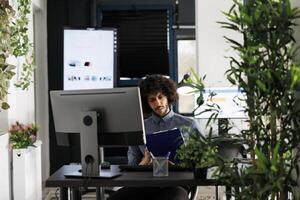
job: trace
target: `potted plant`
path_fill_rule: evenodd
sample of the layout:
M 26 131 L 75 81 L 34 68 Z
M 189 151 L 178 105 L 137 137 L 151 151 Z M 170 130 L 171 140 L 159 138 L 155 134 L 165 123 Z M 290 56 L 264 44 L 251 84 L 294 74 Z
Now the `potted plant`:
M 35 147 L 34 143 L 36 142 L 38 127 L 34 124 L 25 125 L 21 123 L 17 122 L 16 123 L 12 125 L 9 131 L 9 136 L 10 148 L 13 149 L 25 149 L 29 147 Z
M 15 75 L 16 74 L 15 70 L 16 66 L 12 63 L 8 63 L 8 58 L 11 57 L 17 58 L 21 62 L 21 66 L 19 66 L 19 71 L 17 79 L 15 86 L 23 89 L 27 89 L 32 81 L 33 72 L 35 68 L 33 56 L 33 47 L 28 35 L 28 24 L 29 22 L 28 15 L 30 12 L 31 0 L 17 0 L 15 7 L 11 6 L 8 0 L 1 0 L 0 7 L 0 74 L 0 111 L 8 109 L 9 105 L 6 100 L 7 95 L 10 82 Z
M 217 161 L 217 147 L 213 142 L 211 139 L 211 135 L 210 133 L 209 137 L 205 137 L 200 134 L 196 131 L 185 127 L 184 132 L 189 132 L 189 135 L 185 140 L 184 144 L 180 146 L 180 147 L 177 152 L 177 157 L 180 162 L 179 165 L 182 167 L 193 170 L 195 178 L 206 178 L 207 168 L 211 167 L 215 165 Z
M 12 188 L 15 200 L 28 199 L 42 199 L 42 191 L 41 168 L 41 141 L 37 141 L 37 133 L 38 129 L 35 124 L 24 124 L 17 122 L 11 126 L 9 130 L 9 146 L 12 153 Z
M 242 145 L 244 141 L 236 135 L 230 134 L 221 134 L 212 136 L 212 124 L 219 122 L 218 116 L 220 111 L 219 104 L 215 103 L 213 99 L 216 93 L 212 91 L 205 91 L 206 89 L 203 82 L 205 78 L 205 75 L 203 78 L 199 77 L 197 73 L 191 67 L 191 73 L 184 76 L 183 80 L 179 83 L 179 87 L 185 86 L 184 90 L 180 88 L 182 93 L 198 94 L 196 101 L 197 105 L 192 114 L 195 116 L 201 115 L 207 112 L 211 113 L 211 114 L 207 121 L 206 126 L 209 133 L 207 137 L 197 133 L 193 130 L 187 128 L 185 132 L 189 133 L 190 137 L 186 138 L 184 145 L 182 145 L 178 152 L 178 157 L 180 161 L 182 166 L 186 168 L 195 169 L 196 173 L 200 168 L 200 171 L 206 171 L 202 169 L 214 166 L 219 165 L 227 161 L 231 162 L 235 156 L 237 156 L 240 151 Z M 229 119 L 226 127 L 222 127 L 223 132 L 227 132 L 233 127 Z M 204 91 L 209 93 L 208 97 L 204 98 Z M 202 106 L 203 109 L 199 111 Z
M 178 150 L 176 155 L 180 166 L 186 168 L 193 170 L 195 178 L 206 178 L 207 168 L 214 166 L 216 164 L 218 147 L 213 143 L 212 138 L 212 129 L 210 129 L 209 135 L 210 136 L 206 137 L 194 130 L 187 127 L 183 127 L 183 132 L 187 133 L 185 138 L 184 143 Z M 209 111 L 213 113 L 212 114 L 206 124 L 208 128 L 210 124 L 216 120 L 218 113 L 219 108 L 217 104 L 213 103 L 204 104 L 208 107 L 204 111 L 196 113 L 196 112 L 205 102 L 203 94 L 205 91 L 205 86 L 203 82 L 205 80 L 205 76 L 202 78 L 197 75 L 193 68 L 191 68 L 191 73 L 185 74 L 182 80 L 178 86 L 179 93 L 186 95 L 193 94 L 199 94 L 196 100 L 197 106 L 193 111 L 193 116 L 197 116 Z M 211 92 L 208 98 L 212 98 L 215 94 Z
M 234 4 L 228 12 L 224 12 L 228 20 L 225 22 L 220 22 L 224 28 L 230 29 L 239 33 L 243 36 L 244 41 L 238 41 L 232 38 L 225 37 L 232 47 L 237 53 L 238 57 L 230 57 L 230 68 L 227 72 L 228 80 L 233 84 L 241 88 L 247 97 L 246 102 L 247 106 L 245 108 L 249 117 L 248 123 L 250 127 L 242 131 L 242 137 L 249 142 L 247 150 L 250 156 L 251 162 L 251 166 L 242 169 L 238 168 L 222 168 L 223 172 L 223 180 L 225 184 L 235 184 L 239 186 L 239 190 L 235 190 L 233 194 L 236 199 L 287 199 L 287 194 L 290 193 L 295 197 L 293 189 L 295 185 L 295 180 L 291 175 L 293 171 L 299 172 L 297 165 L 299 159 L 299 155 L 293 156 L 291 151 L 298 148 L 300 140 L 299 131 L 300 133 L 300 109 L 296 107 L 296 101 L 294 87 L 299 81 L 299 70 L 300 66 L 294 63 L 293 60 L 295 53 L 293 33 L 293 26 L 295 26 L 295 20 L 300 17 L 300 11 L 296 8 L 291 8 L 290 0 L 250 0 L 246 1 L 238 0 L 234 0 Z M 296 172 L 296 178 L 300 175 Z
M 218 159 L 218 148 L 217 144 L 213 141 L 212 136 L 212 129 L 211 127 L 207 137 L 188 127 L 183 127 L 182 129 L 186 136 L 184 142 L 178 150 L 177 153 L 177 157 L 179 161 L 179 165 L 185 168 L 193 170 L 196 178 L 206 178 L 207 168 L 215 166 Z M 197 106 L 193 111 L 193 116 L 200 115 L 205 112 L 212 112 L 212 113 L 205 127 L 209 127 L 211 123 L 215 121 L 218 115 L 219 107 L 216 103 L 210 103 L 204 104 L 208 107 L 203 111 L 197 114 L 196 112 L 205 102 L 203 94 L 205 91 L 205 87 L 203 81 L 206 77 L 200 78 L 197 74 L 192 67 L 191 69 L 191 73 L 185 75 L 178 87 L 182 90 L 181 93 L 188 94 L 199 94 L 196 100 Z M 212 98 L 215 94 L 211 92 L 208 98 Z

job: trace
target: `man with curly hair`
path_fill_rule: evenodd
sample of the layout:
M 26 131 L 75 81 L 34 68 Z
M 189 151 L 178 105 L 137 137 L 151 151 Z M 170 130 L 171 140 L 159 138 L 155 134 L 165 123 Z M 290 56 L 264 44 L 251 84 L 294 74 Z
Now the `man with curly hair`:
M 150 115 L 144 122 L 146 134 L 151 134 L 155 132 L 176 128 L 181 129 L 184 125 L 193 128 L 193 129 L 200 130 L 194 120 L 176 113 L 172 109 L 172 104 L 176 102 L 178 98 L 175 82 L 162 75 L 147 75 L 139 84 L 144 113 L 150 113 Z M 177 186 L 179 187 L 145 187 L 133 188 L 123 187 L 108 199 L 112 200 L 127 199 L 133 200 L 137 199 L 166 200 L 188 200 L 188 192 L 189 188 Z M 128 152 L 128 165 L 150 165 L 152 160 L 150 154 L 145 145 L 141 145 L 139 146 L 130 146 Z
M 190 127 L 194 129 L 199 130 L 196 122 L 192 119 L 186 117 L 174 112 L 172 109 L 172 105 L 178 100 L 177 88 L 174 81 L 162 75 L 154 75 L 148 75 L 141 81 L 139 85 L 140 89 L 142 102 L 143 106 L 143 111 L 147 114 L 151 114 L 144 122 L 146 134 L 151 134 L 155 132 L 176 128 L 180 129 L 184 126 Z M 128 153 L 128 160 L 130 165 L 145 164 L 149 164 L 151 158 L 148 151 L 145 151 L 145 146 L 130 146 Z

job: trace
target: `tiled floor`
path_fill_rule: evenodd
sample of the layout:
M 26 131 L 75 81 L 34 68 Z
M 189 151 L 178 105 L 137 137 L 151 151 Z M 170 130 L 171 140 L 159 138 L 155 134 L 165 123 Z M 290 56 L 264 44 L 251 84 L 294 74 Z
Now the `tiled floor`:
M 195 200 L 216 200 L 216 187 L 214 186 L 201 186 L 203 187 L 198 187 L 198 190 L 197 195 Z M 222 200 L 225 199 L 224 192 L 225 191 L 224 187 L 218 187 L 218 200 Z

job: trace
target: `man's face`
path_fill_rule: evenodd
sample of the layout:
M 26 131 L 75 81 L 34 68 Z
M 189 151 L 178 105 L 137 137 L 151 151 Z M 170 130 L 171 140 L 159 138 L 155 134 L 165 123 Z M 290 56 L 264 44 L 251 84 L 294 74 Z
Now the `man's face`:
M 163 117 L 168 113 L 170 108 L 169 109 L 168 101 L 167 97 L 163 94 L 161 92 L 157 92 L 159 93 L 152 94 L 148 96 L 147 100 L 149 105 L 155 114 L 161 117 Z

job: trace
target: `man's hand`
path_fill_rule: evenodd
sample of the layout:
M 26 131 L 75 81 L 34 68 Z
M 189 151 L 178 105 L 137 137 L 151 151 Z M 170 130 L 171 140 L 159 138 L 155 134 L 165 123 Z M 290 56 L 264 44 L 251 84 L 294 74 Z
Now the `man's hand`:
M 152 158 L 150 152 L 146 149 L 145 148 L 144 156 L 140 163 L 138 164 L 141 165 L 150 165 L 152 162 Z

